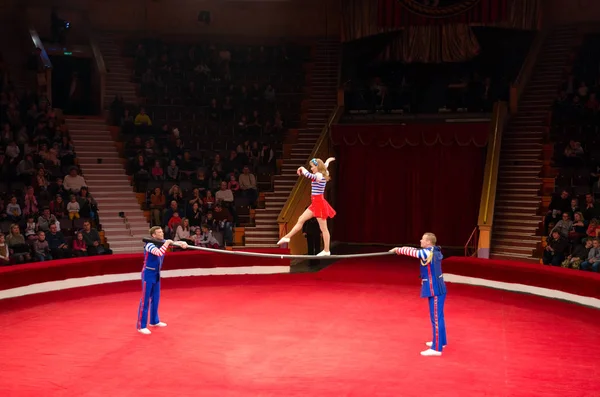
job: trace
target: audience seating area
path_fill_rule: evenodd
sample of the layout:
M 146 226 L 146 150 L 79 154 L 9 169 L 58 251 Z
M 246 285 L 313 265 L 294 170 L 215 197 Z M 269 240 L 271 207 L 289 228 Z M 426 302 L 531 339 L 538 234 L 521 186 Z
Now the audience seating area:
M 223 234 L 223 239 L 218 239 L 219 246 L 232 244 L 232 230 L 235 225 L 251 225 L 250 212 L 259 205 L 259 192 L 272 190 L 272 181 L 287 129 L 299 126 L 305 79 L 303 64 L 310 56 L 309 48 L 289 45 L 273 47 L 239 47 L 227 45 L 168 43 L 153 39 L 125 43 L 125 56 L 132 58 L 132 77 L 137 86 L 144 106 L 138 109 L 127 104 L 117 97 L 111 107 L 112 123 L 120 126 L 120 137 L 128 163 L 127 172 L 133 177 L 136 191 L 146 193 L 145 209 L 151 212 L 151 224 L 165 226 L 168 234 L 177 239 L 193 240 L 197 229 L 204 225 L 214 232 Z M 214 223 L 215 215 L 220 221 Z
M 345 106 L 347 115 L 371 113 L 407 113 L 416 114 L 445 112 L 491 112 L 494 101 L 507 99 L 509 85 L 515 79 L 528 52 L 534 35 L 530 32 L 520 32 L 497 28 L 473 27 L 481 48 L 480 54 L 470 61 L 461 63 L 425 64 L 415 63 L 408 64 L 381 60 L 381 52 L 375 53 L 366 49 L 345 49 L 344 71 L 345 91 Z M 364 46 L 378 48 L 377 44 L 365 42 Z M 357 52 L 365 55 L 356 57 Z
M 102 243 L 98 209 L 94 199 L 85 185 L 85 180 L 79 173 L 76 161 L 76 153 L 65 124 L 45 99 L 32 92 L 18 93 L 14 83 L 5 70 L 0 70 L 0 130 L 0 265 L 111 253 Z
M 600 102 L 596 99 L 600 92 L 600 55 L 596 50 L 600 45 L 600 36 L 593 35 L 585 38 L 584 42 L 578 53 L 573 65 L 565 68 L 564 78 L 553 106 L 550 139 L 554 144 L 553 162 L 557 172 L 555 179 L 555 192 L 544 220 L 545 232 L 548 236 L 543 258 L 544 263 L 598 272 L 600 263 L 600 245 L 598 239 L 600 212 L 600 187 L 599 183 L 600 167 Z

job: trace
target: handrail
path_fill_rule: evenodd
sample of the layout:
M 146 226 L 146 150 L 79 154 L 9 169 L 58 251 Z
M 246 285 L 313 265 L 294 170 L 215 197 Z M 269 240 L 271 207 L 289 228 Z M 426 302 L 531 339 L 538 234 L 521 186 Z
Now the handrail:
M 510 91 L 510 112 L 513 114 L 517 112 L 518 108 L 518 104 L 526 86 L 531 77 L 532 72 L 549 32 L 549 28 L 544 28 L 543 30 L 539 31 L 534 40 L 526 58 L 515 81 L 511 84 Z
M 494 106 L 494 110 L 492 118 L 492 125 L 488 145 L 482 193 L 480 207 L 478 225 L 483 226 L 488 225 L 488 221 L 492 222 L 494 209 L 497 180 L 502 134 L 506 119 L 507 111 L 505 102 L 497 102 Z
M 100 97 L 99 102 L 99 109 L 101 113 L 103 110 L 106 87 L 107 71 L 103 56 L 93 36 L 91 34 L 89 41 L 92 52 L 95 62 L 95 69 L 97 70 L 99 77 L 99 93 Z
M 48 101 L 52 102 L 52 64 L 43 43 L 38 34 L 36 30 L 32 27 L 29 28 L 29 34 L 34 47 L 41 50 L 40 57 L 44 66 L 45 81 L 46 87 L 46 96 Z
M 322 130 L 320 135 L 310 155 L 307 160 L 307 162 L 311 159 L 317 157 L 320 152 L 325 148 L 325 143 L 329 138 L 329 133 L 332 125 L 336 123 L 343 113 L 343 108 L 337 105 Z M 278 217 L 278 223 L 285 223 L 289 222 L 290 209 L 294 208 L 300 196 L 299 192 L 308 184 L 308 178 L 299 177 L 288 199 L 284 205 Z
M 478 226 L 475 226 L 471 234 L 464 247 L 465 256 L 469 256 L 476 255 L 478 242 L 477 240 L 478 234 L 477 236 L 478 229 L 479 231 Z M 474 248 L 474 254 L 470 255 L 469 252 L 469 248 L 468 250 L 469 245 L 471 245 L 476 248 Z

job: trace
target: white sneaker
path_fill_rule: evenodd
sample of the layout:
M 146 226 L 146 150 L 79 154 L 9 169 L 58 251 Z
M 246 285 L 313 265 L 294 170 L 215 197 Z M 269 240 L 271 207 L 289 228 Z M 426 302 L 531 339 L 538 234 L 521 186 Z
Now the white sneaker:
M 143 334 L 146 335 L 150 335 L 151 333 L 151 331 L 149 329 L 145 328 L 141 329 L 138 329 L 138 332 Z
M 315 256 L 329 256 L 332 254 L 328 251 L 321 251 L 320 253 Z
M 431 342 L 426 342 L 425 345 L 429 347 L 432 347 L 433 345 L 433 343 Z M 443 345 L 443 346 L 445 349 L 447 345 Z
M 288 243 L 290 242 L 290 238 L 289 238 L 284 237 L 280 239 L 277 243 L 277 245 L 282 245 L 280 244 Z
M 167 325 L 167 324 L 163 322 L 160 322 L 156 324 L 150 324 L 151 327 L 166 327 Z
M 442 354 L 443 353 L 432 349 L 427 349 L 429 350 L 422 351 L 420 354 L 423 356 L 441 356 Z

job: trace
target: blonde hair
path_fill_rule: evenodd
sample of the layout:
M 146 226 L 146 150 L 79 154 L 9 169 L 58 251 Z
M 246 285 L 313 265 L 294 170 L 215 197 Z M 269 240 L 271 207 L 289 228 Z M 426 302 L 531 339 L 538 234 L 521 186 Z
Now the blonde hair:
M 330 181 L 330 176 L 327 167 L 324 162 L 320 159 L 316 158 L 318 159 L 312 159 L 310 162 L 311 165 L 316 165 L 317 171 L 321 173 L 326 181 Z M 316 164 L 315 163 L 316 160 Z
M 153 236 L 157 230 L 162 229 L 162 227 L 160 226 L 154 226 L 150 228 L 149 231 L 150 236 L 155 237 Z
M 437 241 L 436 235 L 430 232 L 426 232 L 428 233 L 424 233 L 424 237 L 433 245 L 436 245 Z

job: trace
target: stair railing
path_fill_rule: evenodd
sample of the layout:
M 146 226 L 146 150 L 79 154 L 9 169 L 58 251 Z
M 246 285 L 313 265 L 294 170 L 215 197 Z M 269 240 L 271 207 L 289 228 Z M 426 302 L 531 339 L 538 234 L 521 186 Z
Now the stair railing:
M 477 256 L 481 258 L 489 258 L 489 254 L 493 222 L 497 183 L 501 146 L 502 135 L 507 119 L 507 106 L 505 102 L 497 102 L 494 106 L 492 121 L 490 124 L 490 132 L 487 145 L 487 151 L 486 160 L 479 211 L 478 226 L 479 232 Z
M 545 28 L 538 32 L 533 42 L 525 60 L 515 81 L 511 84 L 510 91 L 509 105 L 511 114 L 517 113 L 519 101 L 532 75 L 534 67 L 540 54 L 549 32 L 549 28 Z
M 477 255 L 478 241 L 479 234 L 479 230 L 477 226 L 476 225 L 464 247 L 464 256 L 466 257 L 470 256 L 472 257 L 476 257 Z
M 86 31 L 90 48 L 93 56 L 93 66 L 92 83 L 94 88 L 95 100 L 93 101 L 97 108 L 99 114 L 102 114 L 104 110 L 104 100 L 106 91 L 107 69 L 104 59 L 96 40 L 96 35 L 92 27 L 92 25 L 88 15 L 83 18 L 86 23 Z
M 38 48 L 40 51 L 40 57 L 44 70 L 42 71 L 38 71 L 38 87 L 45 87 L 45 94 L 48 101 L 52 104 L 52 64 L 43 43 L 38 34 L 36 30 L 32 26 L 29 29 L 29 35 L 34 48 Z

